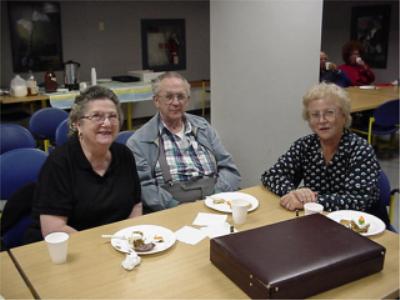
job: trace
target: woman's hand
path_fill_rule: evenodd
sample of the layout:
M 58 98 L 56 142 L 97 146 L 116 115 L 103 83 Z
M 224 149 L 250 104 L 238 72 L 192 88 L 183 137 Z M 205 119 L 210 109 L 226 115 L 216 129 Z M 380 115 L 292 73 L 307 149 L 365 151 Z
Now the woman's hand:
M 41 230 L 43 238 L 50 233 L 55 232 L 61 232 L 72 233 L 78 231 L 68 225 L 67 224 L 67 217 L 51 215 L 40 215 Z
M 129 217 L 129 218 L 133 218 L 139 216 L 141 216 L 143 212 L 143 207 L 141 202 L 140 202 L 136 204 L 135 204 L 133 208 Z
M 303 207 L 304 203 L 311 202 L 315 202 L 317 198 L 317 193 L 313 192 L 311 189 L 307 188 L 299 188 L 301 189 L 294 190 L 285 195 L 281 197 L 280 204 L 287 209 L 293 211 L 297 209 L 303 209 Z

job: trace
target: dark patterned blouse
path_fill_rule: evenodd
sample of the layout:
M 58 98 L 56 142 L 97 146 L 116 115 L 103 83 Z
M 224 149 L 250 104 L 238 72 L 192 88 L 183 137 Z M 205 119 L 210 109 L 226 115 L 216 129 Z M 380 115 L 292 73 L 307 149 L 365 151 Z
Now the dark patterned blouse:
M 342 137 L 337 151 L 330 162 L 326 165 L 321 149 L 319 138 L 315 133 L 298 139 L 285 154 L 280 157 L 274 166 L 262 174 L 261 179 L 263 185 L 276 194 L 282 196 L 297 188 L 302 180 L 304 186 L 318 193 L 317 202 L 323 205 L 326 211 L 346 209 L 365 211 L 378 201 L 379 193 L 377 184 L 380 167 L 375 156 L 373 148 L 368 144 L 366 140 L 346 130 Z

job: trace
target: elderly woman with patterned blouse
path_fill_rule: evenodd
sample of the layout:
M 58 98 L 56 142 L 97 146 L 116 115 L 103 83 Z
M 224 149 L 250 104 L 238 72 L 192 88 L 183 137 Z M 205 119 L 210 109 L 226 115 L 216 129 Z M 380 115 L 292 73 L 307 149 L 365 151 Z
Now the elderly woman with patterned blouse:
M 378 191 L 377 182 L 380 169 L 373 150 L 366 140 L 356 135 L 348 130 L 351 123 L 350 106 L 350 101 L 345 91 L 337 85 L 322 83 L 311 88 L 303 98 L 303 117 L 308 123 L 313 133 L 297 140 L 284 155 L 279 158 L 277 163 L 262 175 L 261 180 L 264 186 L 281 197 L 280 205 L 289 210 L 302 209 L 305 202 L 316 202 L 322 204 L 325 210 L 330 211 L 349 209 L 364 211 L 368 210 L 378 200 Z M 298 186 L 303 179 L 303 186 Z

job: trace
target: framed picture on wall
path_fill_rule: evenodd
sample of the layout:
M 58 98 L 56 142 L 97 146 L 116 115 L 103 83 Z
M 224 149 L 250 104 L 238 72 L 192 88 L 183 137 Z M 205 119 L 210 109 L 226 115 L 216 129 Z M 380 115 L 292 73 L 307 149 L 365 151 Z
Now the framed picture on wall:
M 59 2 L 30 2 L 8 1 L 8 9 L 9 23 L 14 72 L 40 71 L 55 70 L 59 70 L 63 68 L 62 53 L 60 13 L 60 6 Z
M 186 69 L 186 54 L 185 31 L 185 19 L 141 19 L 141 26 L 142 48 L 142 57 L 143 69 L 150 69 L 154 71 L 159 71 L 182 70 Z
M 352 7 L 351 28 L 351 39 L 360 41 L 363 44 L 365 52 L 364 59 L 372 68 L 386 68 L 387 62 L 388 43 L 390 23 L 390 15 L 391 5 L 380 5 L 376 6 Z

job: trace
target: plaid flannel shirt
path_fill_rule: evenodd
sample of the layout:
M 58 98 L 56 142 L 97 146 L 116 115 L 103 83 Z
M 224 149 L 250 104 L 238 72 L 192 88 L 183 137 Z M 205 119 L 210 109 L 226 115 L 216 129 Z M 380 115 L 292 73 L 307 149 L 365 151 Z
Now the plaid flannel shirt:
M 167 163 L 170 169 L 171 176 L 173 181 L 187 181 L 194 177 L 205 176 L 210 176 L 216 173 L 216 163 L 213 154 L 204 146 L 198 143 L 192 129 L 190 122 L 186 121 L 185 124 L 184 134 L 182 138 L 177 135 L 170 132 L 162 122 L 160 122 L 159 131 L 160 129 L 160 143 L 162 142 L 164 146 Z M 155 173 L 158 185 L 162 185 L 165 183 L 159 161 L 156 162 Z

